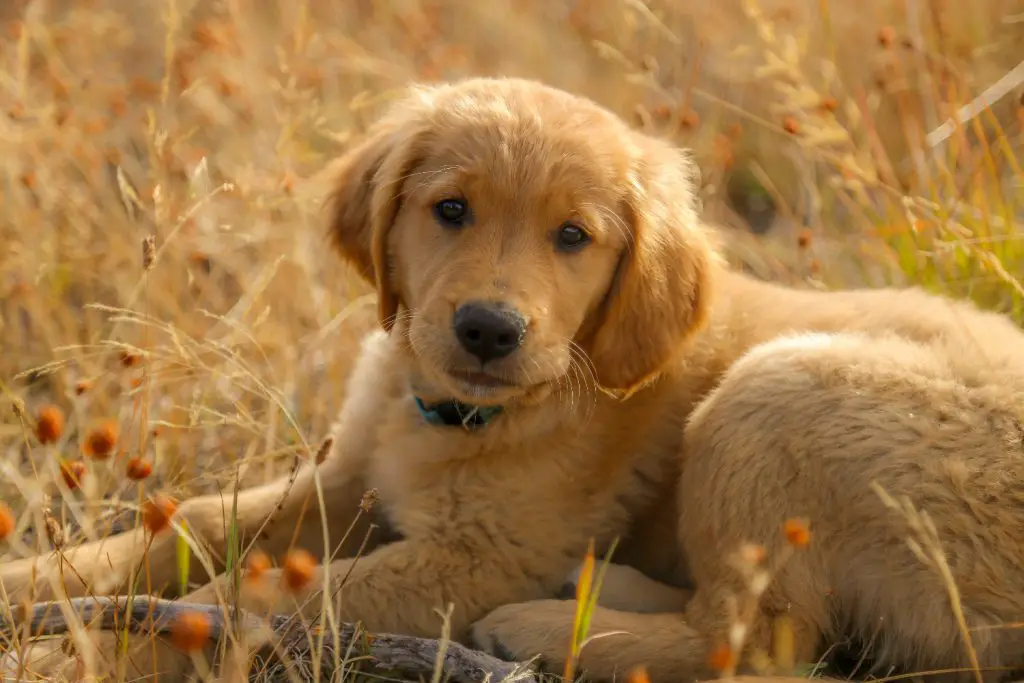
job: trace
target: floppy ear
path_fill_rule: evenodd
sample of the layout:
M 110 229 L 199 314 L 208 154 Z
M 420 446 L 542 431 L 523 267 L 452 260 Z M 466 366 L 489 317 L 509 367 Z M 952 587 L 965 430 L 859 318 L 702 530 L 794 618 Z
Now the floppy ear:
M 396 116 L 394 109 L 390 116 L 375 123 L 362 141 L 342 155 L 330 168 L 332 190 L 328 199 L 330 214 L 329 232 L 332 243 L 346 261 L 353 265 L 364 279 L 375 286 L 378 298 L 378 316 L 384 330 L 391 330 L 399 304 L 398 293 L 393 285 L 388 253 L 388 234 L 401 206 L 403 182 L 417 162 L 415 143 L 418 138 L 415 121 L 410 121 L 411 116 Z
M 640 137 L 631 183 L 623 202 L 624 216 L 630 231 L 630 241 L 621 259 L 598 320 L 584 344 L 603 388 L 630 393 L 654 377 L 683 350 L 690 337 L 704 325 L 708 313 L 711 279 L 716 260 L 710 236 L 698 221 L 695 205 L 694 166 L 682 153 L 656 140 L 649 140 Z

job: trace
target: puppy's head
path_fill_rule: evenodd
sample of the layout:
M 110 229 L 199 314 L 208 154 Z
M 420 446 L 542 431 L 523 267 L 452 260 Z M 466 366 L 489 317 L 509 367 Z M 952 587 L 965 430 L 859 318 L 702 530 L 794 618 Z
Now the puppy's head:
M 334 170 L 331 232 L 336 247 L 378 290 L 380 323 L 393 334 L 401 334 L 421 373 L 442 391 L 463 401 L 495 405 L 559 382 L 593 378 L 606 389 L 630 390 L 659 373 L 704 320 L 713 252 L 695 214 L 690 161 L 671 147 L 629 129 L 619 118 L 588 100 L 530 81 L 511 79 L 472 79 L 449 85 L 416 89 L 375 123 L 362 142 L 339 159 Z

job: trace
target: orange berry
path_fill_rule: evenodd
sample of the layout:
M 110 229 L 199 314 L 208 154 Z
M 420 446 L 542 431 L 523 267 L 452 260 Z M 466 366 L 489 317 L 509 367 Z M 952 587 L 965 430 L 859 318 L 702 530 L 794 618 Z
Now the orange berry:
M 30 284 L 21 280 L 18 280 L 11 285 L 8 295 L 13 298 L 18 296 L 18 298 L 27 296 L 32 293 L 32 288 Z
M 786 521 L 783 528 L 784 534 L 788 543 L 795 547 L 803 547 L 809 544 L 810 540 L 810 531 L 806 522 L 800 519 L 793 518 Z
M 84 132 L 91 136 L 96 136 L 105 132 L 108 128 L 108 124 L 104 119 L 98 118 L 93 118 L 84 122 L 82 126 Z
M 118 424 L 114 420 L 109 420 L 87 433 L 83 447 L 86 456 L 98 460 L 106 460 L 113 452 L 119 436 Z
M 114 116 L 119 118 L 124 116 L 127 110 L 127 105 L 126 98 L 120 94 L 112 96 L 109 102 L 110 111 Z
M 895 29 L 891 26 L 885 26 L 880 28 L 877 37 L 878 43 L 883 47 L 887 48 L 891 46 L 895 40 L 896 36 Z
M 759 565 L 767 559 L 767 552 L 764 546 L 756 544 L 745 544 L 740 550 L 740 555 L 744 561 L 750 565 L 755 566 Z
M 735 155 L 732 141 L 727 135 L 717 134 L 713 141 L 713 147 L 716 161 L 724 168 L 731 168 L 735 162 Z
M 60 465 L 60 471 L 62 479 L 68 489 L 75 490 L 79 488 L 87 472 L 87 469 L 84 462 L 77 460 L 70 461 L 65 459 Z
M 14 531 L 16 524 L 14 516 L 10 508 L 4 503 L 0 502 L 0 541 L 5 539 Z
M 125 350 L 121 350 L 119 353 L 119 357 L 120 361 L 124 367 L 132 367 L 138 364 L 139 358 L 138 354 Z
M 811 230 L 807 228 L 803 228 L 797 235 L 797 246 L 801 249 L 805 249 L 811 245 L 813 235 Z
M 292 591 L 297 592 L 307 585 L 312 579 L 318 563 L 309 552 L 302 549 L 295 549 L 288 553 L 283 564 L 283 578 L 288 588 Z
M 218 93 L 223 97 L 231 97 L 236 93 L 236 89 L 233 83 L 224 78 L 220 78 L 217 82 Z
M 211 625 L 208 615 L 200 612 L 190 611 L 179 614 L 171 625 L 171 640 L 174 646 L 186 652 L 198 650 L 204 647 L 209 641 L 211 630 Z
M 75 384 L 74 391 L 76 395 L 80 396 L 88 392 L 92 387 L 92 383 L 87 380 L 80 380 Z
M 627 672 L 627 683 L 650 683 L 650 678 L 646 669 L 643 665 L 638 665 Z
M 271 565 L 270 559 L 262 550 L 255 550 L 248 556 L 247 565 L 246 580 L 254 582 L 261 580 L 270 569 Z
M 192 37 L 194 41 L 204 48 L 216 51 L 222 50 L 226 45 L 225 37 L 217 25 L 209 21 L 197 24 L 193 30 Z
M 710 653 L 708 659 L 708 663 L 710 667 L 719 672 L 731 669 L 734 665 L 734 656 L 732 650 L 728 645 L 723 643 L 714 647 Z
M 126 473 L 128 478 L 132 480 L 139 481 L 146 479 L 152 474 L 152 465 L 148 462 L 140 458 L 132 458 L 127 465 Z
M 63 432 L 64 422 L 64 415 L 60 408 L 52 404 L 41 407 L 37 414 L 36 425 L 36 436 L 38 441 L 42 444 L 52 444 L 56 442 L 60 439 Z
M 177 506 L 175 502 L 166 496 L 160 495 L 156 495 L 145 502 L 142 507 L 142 519 L 144 527 L 154 534 L 157 534 L 169 528 L 171 519 L 177 510 Z
M 148 97 L 153 97 L 161 92 L 161 87 L 160 83 L 148 80 L 142 77 L 137 76 L 132 79 L 129 85 L 130 92 L 137 97 L 143 98 Z
M 699 115 L 694 110 L 689 110 L 683 114 L 680 120 L 680 126 L 685 129 L 691 129 L 695 128 L 699 125 L 700 121 Z
M 294 191 L 297 181 L 296 175 L 290 171 L 286 171 L 281 182 L 281 186 L 286 193 L 290 194 Z
M 794 117 L 790 116 L 785 116 L 782 122 L 782 126 L 785 131 L 790 134 L 797 134 L 800 129 L 798 121 Z

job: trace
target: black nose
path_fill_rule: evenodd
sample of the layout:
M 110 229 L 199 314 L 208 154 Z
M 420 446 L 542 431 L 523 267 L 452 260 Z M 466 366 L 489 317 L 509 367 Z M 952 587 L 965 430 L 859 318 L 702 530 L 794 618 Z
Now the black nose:
M 455 333 L 461 345 L 483 363 L 505 357 L 521 345 L 525 334 L 526 322 L 520 314 L 506 305 L 486 302 L 470 302 L 459 307 L 454 314 L 453 325 Z

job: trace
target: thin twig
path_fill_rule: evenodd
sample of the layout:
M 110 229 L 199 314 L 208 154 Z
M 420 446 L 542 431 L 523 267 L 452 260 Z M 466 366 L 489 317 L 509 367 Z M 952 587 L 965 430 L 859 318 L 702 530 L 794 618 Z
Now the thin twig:
M 317 628 L 284 615 L 273 615 L 266 621 L 247 611 L 218 605 L 196 604 L 165 600 L 150 596 L 120 597 L 75 597 L 65 603 L 45 602 L 33 604 L 27 616 L 23 607 L 11 606 L 12 624 L 0 616 L 0 634 L 9 638 L 26 626 L 33 637 L 68 633 L 72 627 L 61 606 L 65 606 L 83 622 L 95 628 L 113 631 L 127 624 L 134 633 L 168 636 L 176 618 L 185 613 L 202 613 L 209 624 L 209 643 L 214 646 L 235 625 L 259 642 L 274 637 L 273 651 L 287 653 L 285 657 L 258 657 L 263 660 L 252 667 L 251 679 L 269 683 L 288 680 L 288 668 L 312 672 L 309 628 Z M 354 624 L 340 624 L 340 642 L 345 649 L 351 642 L 357 648 L 365 647 L 366 661 L 370 668 L 420 677 L 432 676 L 440 659 L 443 671 L 453 683 L 481 683 L 488 679 L 493 683 L 538 683 L 536 678 L 524 663 L 510 663 L 453 642 L 393 634 L 367 634 Z M 328 668 L 321 668 L 320 680 L 331 680 L 332 674 Z M 321 659 L 321 667 L 333 667 L 331 655 Z

